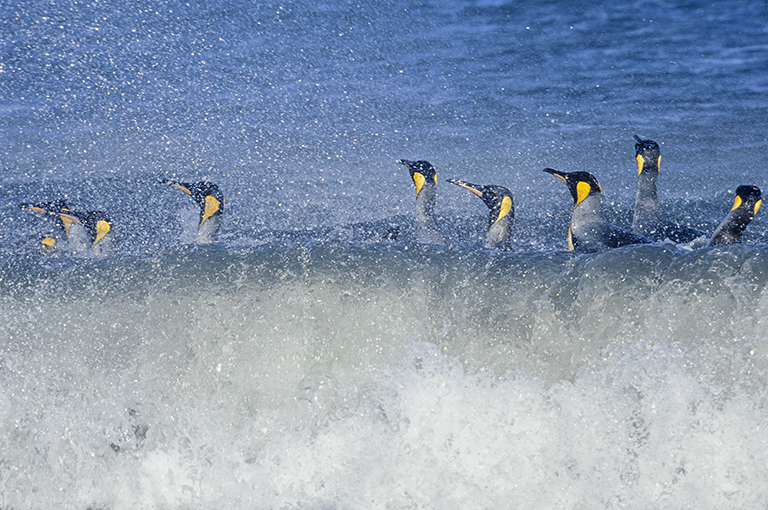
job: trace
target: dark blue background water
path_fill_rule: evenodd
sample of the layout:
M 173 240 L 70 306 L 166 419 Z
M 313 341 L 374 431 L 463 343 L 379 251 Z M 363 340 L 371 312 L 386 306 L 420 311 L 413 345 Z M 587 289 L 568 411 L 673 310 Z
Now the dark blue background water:
M 711 231 L 730 208 L 736 186 L 748 183 L 768 189 L 765 174 L 768 134 L 768 15 L 763 1 L 697 2 L 623 1 L 605 5 L 588 2 L 300 2 L 279 3 L 69 2 L 30 1 L 0 6 L 0 310 L 0 505 L 15 508 L 386 508 L 447 507 L 583 508 L 760 508 L 768 501 L 766 473 L 766 222 L 759 213 L 740 246 L 689 252 L 669 245 L 634 248 L 583 258 L 563 252 L 571 200 L 563 185 L 540 169 L 591 170 L 602 183 L 609 220 L 628 226 L 636 187 L 633 134 L 661 143 L 660 198 L 673 219 Z M 61 198 L 79 209 L 105 209 L 114 217 L 117 253 L 102 259 L 39 252 L 38 242 L 48 225 L 17 203 Z M 436 212 L 456 243 L 450 248 L 421 247 L 408 236 L 415 192 L 398 158 L 430 160 L 441 178 Z M 516 251 L 491 253 L 480 246 L 487 208 L 469 193 L 442 181 L 449 177 L 508 186 L 516 198 Z M 158 177 L 215 180 L 227 196 L 220 244 L 193 246 L 196 212 L 189 198 L 157 182 Z M 403 229 L 403 239 L 383 242 L 375 234 L 396 225 Z

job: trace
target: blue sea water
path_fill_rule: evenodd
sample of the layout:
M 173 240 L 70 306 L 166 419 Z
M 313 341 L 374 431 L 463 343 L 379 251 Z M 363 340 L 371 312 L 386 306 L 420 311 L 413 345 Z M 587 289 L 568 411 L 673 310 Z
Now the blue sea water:
M 593 255 L 569 254 L 565 239 L 572 201 L 565 187 L 542 168 L 592 171 L 602 183 L 607 218 L 622 226 L 630 225 L 637 176 L 633 134 L 661 144 L 660 200 L 669 217 L 711 232 L 730 209 L 738 184 L 768 188 L 768 12 L 764 1 L 685 2 L 630 0 L 611 2 L 411 1 L 145 2 L 27 0 L 0 7 L 0 509 L 514 508 L 519 509 L 764 508 L 768 503 L 768 238 L 764 214 L 758 214 L 739 245 L 692 250 L 666 244 L 628 247 Z M 39 240 L 56 226 L 18 205 L 60 198 L 80 210 L 107 210 L 114 221 L 115 253 L 104 257 L 39 250 Z M 447 247 L 418 244 L 413 235 L 414 188 L 398 158 L 432 161 L 439 174 L 437 215 L 453 242 Z M 487 207 L 445 178 L 508 186 L 515 199 L 514 250 L 502 253 L 482 248 Z M 158 178 L 217 181 L 227 198 L 220 241 L 195 245 L 196 205 Z

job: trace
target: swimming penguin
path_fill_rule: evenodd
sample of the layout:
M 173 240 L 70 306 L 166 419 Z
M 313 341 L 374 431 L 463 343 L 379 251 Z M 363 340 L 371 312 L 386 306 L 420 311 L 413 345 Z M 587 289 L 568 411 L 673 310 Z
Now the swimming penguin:
M 495 185 L 478 185 L 455 179 L 448 179 L 447 181 L 462 187 L 479 196 L 490 210 L 488 226 L 485 238 L 485 247 L 490 248 L 511 249 L 511 238 L 510 234 L 514 219 L 514 207 L 512 195 L 509 189 Z
M 618 227 L 609 223 L 604 219 L 602 211 L 602 191 L 598 182 L 592 174 L 584 171 L 570 172 L 560 172 L 547 167 L 544 171 L 561 179 L 567 186 L 573 197 L 574 203 L 572 215 L 568 233 L 568 249 L 580 252 L 593 252 L 632 244 L 651 243 L 651 240 Z
M 165 179 L 161 179 L 162 183 L 170 184 L 188 195 L 196 202 L 200 209 L 197 237 L 196 240 L 199 243 L 205 243 L 216 242 L 223 212 L 225 199 L 222 193 L 217 185 L 211 182 L 203 181 L 188 183 Z
M 113 244 L 112 223 L 108 215 L 101 211 L 93 211 L 82 213 L 74 211 L 62 199 L 53 202 L 38 204 L 21 204 L 22 208 L 29 209 L 43 214 L 55 216 L 57 224 L 64 230 L 67 239 L 66 246 L 70 251 L 79 252 L 89 250 L 95 255 L 106 255 L 111 253 Z M 43 249 L 47 251 L 53 251 L 54 247 L 58 245 L 55 238 L 48 236 L 42 240 Z
M 761 205 L 761 192 L 758 187 L 750 185 L 740 185 L 736 191 L 736 197 L 731 211 L 717 228 L 709 241 L 709 246 L 736 243 L 740 241 L 744 230 L 752 220 L 757 213 Z
M 659 146 L 655 141 L 642 139 L 635 135 L 636 143 L 635 147 L 638 166 L 638 188 L 632 225 L 631 229 L 633 233 L 647 237 L 655 241 L 663 241 L 668 239 L 676 243 L 686 243 L 703 236 L 709 237 L 708 233 L 697 229 L 669 221 L 661 210 L 659 203 L 657 189 L 657 182 L 661 158 Z
M 446 240 L 439 228 L 434 216 L 434 207 L 436 199 L 437 181 L 437 175 L 435 169 L 429 162 L 421 160 L 420 161 L 398 160 L 398 164 L 403 164 L 409 170 L 416 189 L 416 212 L 415 216 L 417 235 L 420 242 L 434 244 L 445 244 Z
M 101 256 L 111 254 L 113 245 L 112 223 L 108 215 L 102 211 L 92 211 L 85 213 L 68 210 L 55 212 L 67 226 L 67 246 L 70 251 L 80 252 L 90 250 L 91 254 Z
M 20 204 L 21 209 L 26 209 L 45 215 L 55 217 L 56 225 L 60 228 L 68 235 L 71 224 L 68 218 L 62 216 L 58 213 L 67 213 L 71 211 L 66 201 L 62 199 L 59 199 L 52 202 L 39 203 L 35 204 L 29 203 L 24 203 Z

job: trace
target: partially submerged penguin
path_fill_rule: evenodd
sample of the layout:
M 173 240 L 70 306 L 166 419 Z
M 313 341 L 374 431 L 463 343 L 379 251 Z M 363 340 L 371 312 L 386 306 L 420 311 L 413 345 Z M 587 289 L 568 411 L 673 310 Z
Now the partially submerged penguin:
M 659 146 L 655 141 L 642 139 L 635 135 L 636 143 L 635 147 L 638 166 L 638 187 L 632 225 L 631 229 L 633 233 L 646 237 L 655 241 L 663 241 L 668 239 L 676 243 L 687 243 L 701 237 L 708 237 L 709 233 L 684 225 L 680 225 L 668 220 L 660 208 L 657 190 L 657 183 L 661 158 Z
M 57 225 L 64 230 L 66 237 L 66 245 L 69 250 L 77 252 L 88 250 L 95 255 L 106 255 L 111 253 L 113 246 L 112 223 L 108 215 L 102 211 L 92 211 L 83 213 L 72 210 L 64 200 L 37 204 L 21 204 L 22 208 L 29 209 L 36 212 L 55 217 Z M 53 251 L 58 244 L 54 236 L 46 236 L 42 241 L 42 248 L 49 252 Z
M 573 197 L 574 202 L 571 220 L 568 232 L 568 249 L 584 253 L 604 250 L 632 244 L 651 243 L 651 240 L 611 224 L 604 219 L 602 209 L 602 190 L 596 178 L 588 172 L 578 171 L 569 173 L 547 168 L 543 170 L 561 179 L 567 186 Z
M 758 187 L 750 185 L 740 185 L 736 191 L 736 197 L 732 208 L 726 217 L 717 228 L 709 241 L 708 246 L 723 244 L 728 244 L 740 242 L 744 230 L 752 220 L 757 213 L 761 205 L 761 192 Z
M 510 234 L 514 219 L 514 207 L 512 193 L 505 187 L 494 185 L 478 185 L 455 179 L 448 179 L 447 181 L 466 189 L 480 197 L 490 210 L 488 225 L 485 237 L 485 246 L 489 248 L 510 249 L 512 243 Z
M 189 183 L 165 179 L 161 179 L 161 182 L 168 184 L 180 190 L 188 195 L 193 199 L 200 209 L 200 211 L 196 241 L 199 243 L 208 243 L 217 241 L 225 200 L 223 194 L 215 183 L 204 181 Z
M 435 219 L 434 208 L 436 200 L 437 180 L 436 170 L 429 162 L 422 160 L 418 161 L 398 160 L 398 163 L 404 165 L 409 171 L 416 190 L 416 202 L 415 221 L 417 236 L 420 242 L 432 244 L 445 244 L 446 240 Z

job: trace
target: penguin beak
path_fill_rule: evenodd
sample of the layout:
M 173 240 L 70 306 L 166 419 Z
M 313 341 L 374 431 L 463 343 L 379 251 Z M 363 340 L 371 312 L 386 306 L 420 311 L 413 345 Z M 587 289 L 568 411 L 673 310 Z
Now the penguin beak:
M 205 200 L 205 206 L 203 215 L 202 219 L 198 228 L 202 227 L 206 220 L 210 218 L 219 211 L 221 207 L 221 203 L 217 199 L 212 196 L 208 195 Z
M 447 183 L 448 182 L 455 184 L 481 197 L 483 196 L 483 191 L 481 186 L 473 185 L 460 180 L 454 179 L 447 179 Z
M 184 186 L 177 183 L 171 182 L 170 184 L 183 192 L 189 195 L 192 195 L 192 193 L 189 189 Z
M 107 221 L 103 220 L 98 220 L 96 226 L 96 237 L 93 246 L 94 246 L 106 236 L 111 230 L 111 226 Z
M 36 212 L 42 214 L 46 214 L 47 212 L 46 210 L 41 207 L 35 205 L 29 204 L 21 204 L 21 208 L 24 209 L 28 209 Z
M 561 179 L 564 183 L 568 184 L 568 181 L 566 177 L 561 173 L 551 168 L 546 168 L 542 171 L 549 173 Z

